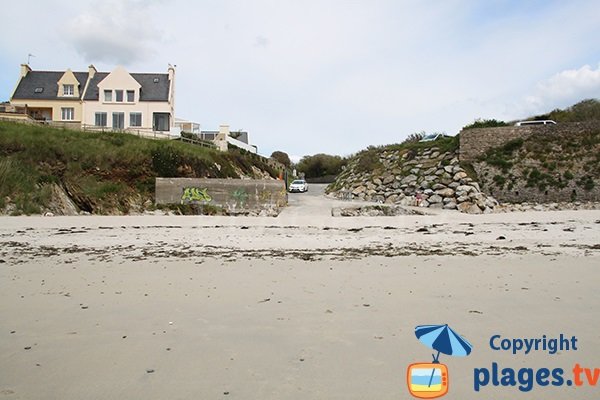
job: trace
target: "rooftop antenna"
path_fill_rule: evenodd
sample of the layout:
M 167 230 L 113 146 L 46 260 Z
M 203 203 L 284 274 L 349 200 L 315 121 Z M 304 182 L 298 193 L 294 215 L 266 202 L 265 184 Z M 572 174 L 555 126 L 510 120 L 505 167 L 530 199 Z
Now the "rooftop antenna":
M 30 61 L 31 57 L 35 57 L 36 56 L 30 53 L 28 55 L 27 65 L 31 64 L 30 63 Z

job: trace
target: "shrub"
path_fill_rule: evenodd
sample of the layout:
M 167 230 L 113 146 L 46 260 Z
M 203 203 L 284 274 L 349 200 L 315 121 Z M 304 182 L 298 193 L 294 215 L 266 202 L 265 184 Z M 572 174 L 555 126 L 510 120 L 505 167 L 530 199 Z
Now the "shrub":
M 291 161 L 288 154 L 282 151 L 274 151 L 271 155 L 271 157 L 282 164 L 286 167 L 290 167 L 291 163 Z
M 504 176 L 500 175 L 495 175 L 493 178 L 494 183 L 500 188 L 502 188 L 504 185 L 506 181 L 506 179 Z
M 359 155 L 359 157 L 356 169 L 357 172 L 366 172 L 373 171 L 377 169 L 383 167 L 379 159 L 379 152 L 373 149 L 371 149 L 366 151 Z
M 342 170 L 343 166 L 345 166 L 347 161 L 339 156 L 335 156 L 321 153 L 316 155 L 303 157 L 297 165 L 297 170 L 304 173 L 306 178 L 312 178 L 321 177 L 329 175 L 338 175 Z
M 482 128 L 499 127 L 508 126 L 509 124 L 503 121 L 499 121 L 494 119 L 477 119 L 471 124 L 467 125 L 462 128 L 464 130 L 478 128 Z
M 564 172 L 563 177 L 567 180 L 572 180 L 574 177 L 572 173 L 568 170 Z
M 589 191 L 591 190 L 596 186 L 592 177 L 588 175 L 586 175 L 576 182 L 578 186 L 583 187 L 584 190 Z
M 163 177 L 176 177 L 178 174 L 178 166 L 182 158 L 181 152 L 169 146 L 164 146 L 158 145 L 152 153 L 152 167 L 158 176 Z

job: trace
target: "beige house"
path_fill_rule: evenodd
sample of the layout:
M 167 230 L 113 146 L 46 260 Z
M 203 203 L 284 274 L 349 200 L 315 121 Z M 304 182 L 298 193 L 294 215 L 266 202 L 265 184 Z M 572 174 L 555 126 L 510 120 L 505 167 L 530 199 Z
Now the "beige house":
M 20 79 L 10 99 L 11 105 L 25 108 L 28 115 L 33 119 L 49 123 L 90 129 L 123 130 L 145 133 L 159 132 L 177 134 L 179 130 L 174 128 L 174 88 L 175 68 L 169 65 L 168 73 L 130 73 L 120 66 L 111 72 L 98 72 L 92 64 L 86 72 L 74 72 L 69 69 L 65 71 L 32 71 L 28 65 L 22 65 Z

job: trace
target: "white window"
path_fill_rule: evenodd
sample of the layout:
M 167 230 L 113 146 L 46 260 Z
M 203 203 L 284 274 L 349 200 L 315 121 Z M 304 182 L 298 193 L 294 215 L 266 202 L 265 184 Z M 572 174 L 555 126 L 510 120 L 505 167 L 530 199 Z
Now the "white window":
M 112 125 L 113 129 L 117 130 L 121 130 L 124 129 L 124 119 L 125 113 L 121 112 L 113 112 L 112 115 Z
M 63 121 L 69 121 L 74 120 L 74 108 L 61 108 L 61 116 Z
M 95 125 L 97 126 L 106 127 L 107 125 L 107 113 L 105 112 L 96 112 L 95 115 Z
M 67 84 L 63 85 L 63 96 L 74 96 L 74 85 L 70 84 Z
M 104 90 L 104 101 L 107 102 L 112 102 L 112 90 Z
M 129 126 L 134 127 L 141 127 L 142 125 L 142 113 L 138 112 L 133 112 L 131 113 L 130 114 L 130 121 Z
M 117 102 L 123 102 L 123 90 L 115 90 L 116 103 Z
M 126 94 L 127 96 L 127 102 L 134 102 L 135 94 L 136 93 L 132 90 L 127 90 Z

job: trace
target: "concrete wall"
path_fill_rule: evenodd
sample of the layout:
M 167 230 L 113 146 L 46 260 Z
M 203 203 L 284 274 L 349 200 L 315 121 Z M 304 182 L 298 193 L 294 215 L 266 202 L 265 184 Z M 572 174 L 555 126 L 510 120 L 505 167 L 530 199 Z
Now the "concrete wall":
M 231 179 L 186 178 L 156 178 L 156 204 L 206 204 L 223 208 L 229 212 L 237 212 L 267 210 L 271 210 L 283 207 L 287 204 L 287 195 L 283 180 L 253 180 Z
M 519 138 L 526 138 L 533 134 L 538 135 L 566 135 L 582 133 L 600 129 L 600 121 L 588 121 L 586 122 L 562 123 L 555 125 L 521 126 L 514 126 L 491 128 L 481 128 L 464 130 L 460 132 L 460 161 L 473 162 L 491 148 L 501 146 L 507 142 Z

